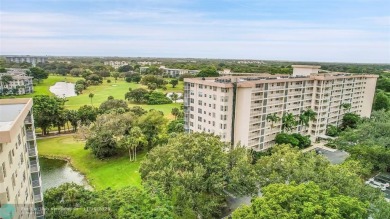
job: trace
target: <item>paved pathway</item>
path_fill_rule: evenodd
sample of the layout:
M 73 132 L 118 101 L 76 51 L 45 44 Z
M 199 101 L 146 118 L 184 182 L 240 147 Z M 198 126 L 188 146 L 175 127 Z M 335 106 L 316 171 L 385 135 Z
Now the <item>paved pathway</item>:
M 317 148 L 319 148 L 330 151 L 330 152 L 334 152 L 338 150 L 336 149 L 330 148 L 325 146 L 324 143 L 325 142 L 318 142 L 320 143 L 315 143 L 311 146 L 301 151 L 304 152 L 305 152 L 313 150 Z

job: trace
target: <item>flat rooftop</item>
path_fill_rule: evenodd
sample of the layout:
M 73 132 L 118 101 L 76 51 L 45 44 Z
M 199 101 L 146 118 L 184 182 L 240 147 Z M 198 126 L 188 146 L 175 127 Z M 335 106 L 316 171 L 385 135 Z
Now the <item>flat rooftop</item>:
M 23 110 L 26 105 L 26 104 L 21 103 L 9 104 L 1 104 L 0 102 L 0 131 L 6 131 L 10 130 L 14 122 L 17 118 L 18 116 Z

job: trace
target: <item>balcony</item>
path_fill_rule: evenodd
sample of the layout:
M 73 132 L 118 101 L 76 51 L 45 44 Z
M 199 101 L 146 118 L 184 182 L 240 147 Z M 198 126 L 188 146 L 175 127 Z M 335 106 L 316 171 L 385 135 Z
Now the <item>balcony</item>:
M 41 186 L 41 183 L 39 179 L 37 180 L 32 181 L 32 184 L 33 188 L 36 188 Z
M 31 148 L 29 148 L 28 153 L 30 157 L 36 157 L 37 155 L 37 151 L 35 147 Z
M 24 121 L 25 124 L 32 124 L 33 123 L 31 117 L 32 116 L 27 116 Z
M 30 141 L 34 140 L 35 135 L 34 131 L 30 130 L 27 130 L 26 133 L 27 140 Z
M 40 202 L 44 201 L 43 200 L 42 193 L 37 193 L 39 194 L 34 194 L 34 199 L 35 203 Z
M 35 172 L 39 172 L 40 167 L 39 166 L 37 162 L 38 161 L 30 161 L 30 169 L 32 173 Z

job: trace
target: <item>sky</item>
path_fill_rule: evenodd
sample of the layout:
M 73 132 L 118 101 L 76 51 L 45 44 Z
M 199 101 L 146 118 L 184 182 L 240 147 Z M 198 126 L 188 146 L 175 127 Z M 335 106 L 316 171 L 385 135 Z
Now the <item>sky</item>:
M 43 55 L 66 56 L 106 56 L 151 57 L 205 58 L 310 61 L 368 63 L 390 63 L 390 0 L 212 0 L 43 0 L 0 0 L 0 55 Z

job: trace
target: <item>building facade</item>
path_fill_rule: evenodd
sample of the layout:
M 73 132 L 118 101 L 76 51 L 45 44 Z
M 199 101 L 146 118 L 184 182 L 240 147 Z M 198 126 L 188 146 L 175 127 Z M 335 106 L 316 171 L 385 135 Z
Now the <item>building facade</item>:
M 0 204 L 2 216 L 11 216 L 8 218 L 39 219 L 44 218 L 44 210 L 41 178 L 37 147 L 33 121 L 32 104 L 32 99 L 0 99 Z
M 6 60 L 9 62 L 21 63 L 25 62 L 30 63 L 34 66 L 36 66 L 37 63 L 45 63 L 47 61 L 47 57 L 37 56 L 6 56 Z
M 0 94 L 6 95 L 7 94 L 21 95 L 31 93 L 33 92 L 33 77 L 27 76 L 26 74 L 26 70 L 24 69 L 8 69 L 6 73 L 0 73 Z M 4 75 L 8 75 L 12 77 L 12 80 L 5 82 L 1 79 Z
M 263 150 L 272 146 L 276 135 L 282 131 L 282 124 L 281 119 L 284 114 L 291 113 L 297 118 L 304 110 L 311 109 L 317 113 L 315 121 L 310 121 L 309 126 L 299 125 L 292 131 L 311 136 L 312 140 L 325 135 L 327 125 L 340 125 L 343 115 L 347 112 L 354 112 L 363 117 L 369 117 L 371 113 L 371 108 L 375 91 L 377 75 L 337 73 L 319 73 L 319 66 L 293 66 L 294 70 L 293 75 L 281 75 L 259 74 L 255 76 L 232 76 L 213 78 L 185 78 L 184 102 L 185 108 L 185 128 L 187 132 L 206 132 L 221 136 L 221 140 L 228 142 L 239 143 L 255 150 Z M 275 122 L 269 121 L 267 116 L 274 113 L 280 120 Z M 351 105 L 348 110 L 340 106 L 345 104 Z
M 179 77 L 181 75 L 186 74 L 190 74 L 194 75 L 199 73 L 201 71 L 197 70 L 180 69 L 165 68 L 167 67 L 164 66 L 160 66 L 160 70 L 161 68 L 166 76 L 167 75 L 170 77 Z
M 123 61 L 106 61 L 105 60 L 104 65 L 108 65 L 114 68 L 114 69 L 118 69 L 120 67 L 127 65 L 129 65 L 129 62 Z

